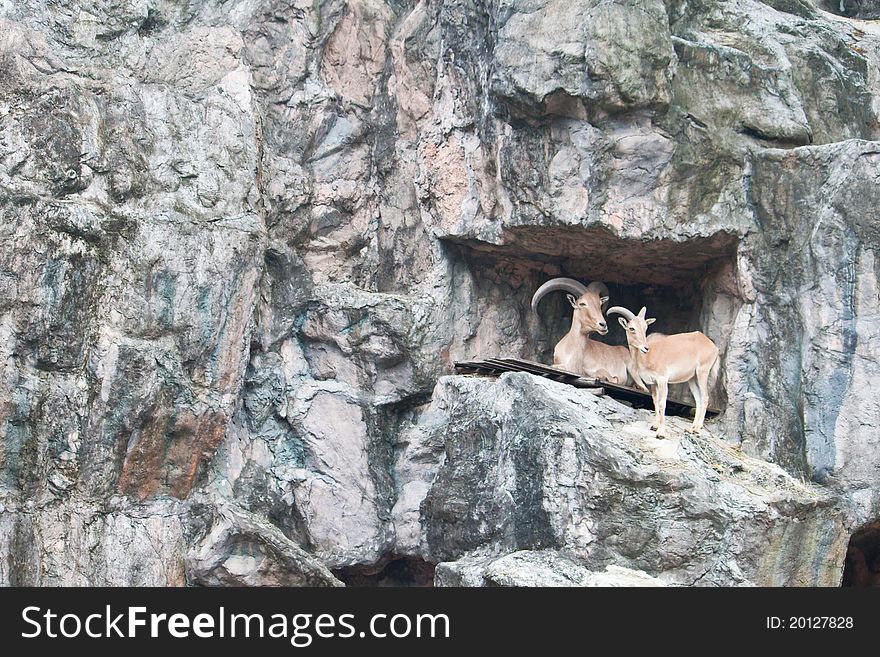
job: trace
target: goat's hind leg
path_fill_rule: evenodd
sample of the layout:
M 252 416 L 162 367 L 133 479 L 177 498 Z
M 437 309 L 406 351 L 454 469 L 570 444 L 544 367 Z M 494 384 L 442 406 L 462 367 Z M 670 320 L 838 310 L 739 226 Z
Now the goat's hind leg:
M 702 401 L 703 395 L 698 383 L 697 376 L 694 377 L 687 382 L 695 404 L 694 420 L 692 425 L 686 430 L 691 433 L 699 433 L 702 427 L 701 415 Z
M 703 427 L 708 404 L 709 393 L 708 384 L 709 375 L 712 368 L 711 365 L 697 371 L 697 385 L 700 396 L 700 401 L 697 405 L 697 410 L 695 416 L 694 423 L 691 429 L 695 433 L 700 431 Z

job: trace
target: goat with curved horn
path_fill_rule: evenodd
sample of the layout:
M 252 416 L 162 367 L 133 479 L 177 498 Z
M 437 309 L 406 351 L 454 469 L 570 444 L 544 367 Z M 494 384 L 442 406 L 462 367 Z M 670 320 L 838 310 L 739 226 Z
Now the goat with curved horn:
M 608 309 L 607 312 L 609 314 L 619 314 L 624 316 L 627 320 L 631 321 L 635 316 L 631 311 L 629 311 L 626 307 L 615 306 Z
M 573 309 L 571 328 L 554 348 L 553 365 L 580 375 L 600 378 L 613 383 L 624 384 L 628 383 L 627 364 L 629 356 L 627 348 L 620 346 L 612 346 L 590 339 L 590 334 L 595 332 L 605 336 L 609 331 L 601 309 L 609 298 L 608 287 L 596 280 L 587 286 L 572 278 L 554 278 L 540 286 L 533 295 L 531 306 L 536 313 L 539 302 L 548 294 L 557 291 L 566 291 L 568 300 Z
M 647 328 L 656 318 L 646 318 L 646 308 L 642 307 L 637 316 L 626 308 L 614 306 L 608 310 L 608 314 L 620 314 L 619 321 L 625 330 L 630 354 L 629 372 L 636 385 L 650 385 L 655 411 L 655 419 L 651 426 L 660 436 L 665 434 L 665 410 L 669 383 L 687 383 L 695 400 L 696 410 L 693 425 L 687 430 L 697 434 L 702 429 L 708 404 L 709 379 L 719 366 L 719 351 L 715 343 L 700 331 L 668 335 L 653 334 L 647 337 Z
M 555 278 L 546 282 L 537 289 L 534 294 L 531 303 L 532 310 L 536 312 L 539 303 L 543 297 L 552 292 L 562 290 L 579 297 L 585 293 L 588 288 L 577 280 L 569 278 Z

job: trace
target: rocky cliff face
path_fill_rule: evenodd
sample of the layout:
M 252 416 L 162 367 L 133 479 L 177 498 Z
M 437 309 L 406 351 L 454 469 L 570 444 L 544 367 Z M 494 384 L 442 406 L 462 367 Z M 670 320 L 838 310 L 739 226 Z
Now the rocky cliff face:
M 880 202 L 880 28 L 872 2 L 834 7 L 805 0 L 666 1 L 524 0 L 142 0 L 66 2 L 0 2 L 0 509 L 0 584 L 324 584 L 416 581 L 443 584 L 837 584 L 851 532 L 880 516 L 880 406 L 872 394 L 880 359 L 876 209 Z M 487 382 L 450 376 L 454 360 L 503 354 L 546 360 L 568 323 L 564 299 L 548 299 L 537 318 L 527 305 L 534 288 L 555 274 L 608 283 L 615 303 L 648 307 L 662 332 L 701 328 L 723 349 L 722 375 L 712 394 L 724 412 L 701 438 L 653 439 L 644 412 L 522 374 Z

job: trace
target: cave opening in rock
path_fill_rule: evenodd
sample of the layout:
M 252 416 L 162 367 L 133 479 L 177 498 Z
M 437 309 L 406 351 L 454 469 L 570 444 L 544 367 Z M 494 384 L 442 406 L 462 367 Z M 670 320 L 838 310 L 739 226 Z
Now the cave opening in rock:
M 433 587 L 435 564 L 423 560 L 416 557 L 401 557 L 373 566 L 357 566 L 344 568 L 333 571 L 335 576 L 348 586 L 359 587 Z
M 841 16 L 865 20 L 875 20 L 880 19 L 880 0 L 819 0 L 817 6 L 822 9 L 831 13 Z
M 741 303 L 736 280 L 737 237 L 724 232 L 688 240 L 638 240 L 619 238 L 604 229 L 575 226 L 530 228 L 505 230 L 502 244 L 491 244 L 477 240 L 459 239 L 447 240 L 475 295 L 477 326 L 470 326 L 455 354 L 460 360 L 510 356 L 552 364 L 554 346 L 569 330 L 572 310 L 563 292 L 551 293 L 541 301 L 537 316 L 530 311 L 531 296 L 538 286 L 553 277 L 570 277 L 585 283 L 601 279 L 610 289 L 610 305 L 622 305 L 637 313 L 644 304 L 650 317 L 658 318 L 651 331 L 673 333 L 700 330 L 713 339 L 723 354 L 727 346 L 730 328 Z M 626 344 L 625 334 L 615 318 L 609 318 L 609 335 L 602 337 L 594 334 L 590 337 L 612 344 Z M 711 405 L 723 409 L 726 400 L 719 375 L 711 394 Z M 686 384 L 670 388 L 670 399 L 691 400 Z
M 880 519 L 862 526 L 852 534 L 848 547 L 841 584 L 842 587 L 880 587 Z

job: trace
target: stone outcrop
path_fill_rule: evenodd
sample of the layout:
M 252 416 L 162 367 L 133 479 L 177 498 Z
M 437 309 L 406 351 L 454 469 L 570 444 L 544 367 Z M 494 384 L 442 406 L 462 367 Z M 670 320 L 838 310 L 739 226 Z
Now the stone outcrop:
M 880 411 L 870 392 L 877 376 L 876 178 L 880 145 L 880 35 L 874 3 L 777 0 L 599 2 L 595 0 L 299 0 L 0 2 L 0 427 L 0 584 L 330 584 L 372 576 L 402 558 L 437 564 L 437 583 L 633 583 L 646 576 L 671 584 L 837 584 L 851 532 L 880 517 Z M 701 329 L 715 340 L 724 355 L 712 402 L 725 410 L 703 439 L 677 437 L 663 444 L 637 427 L 645 413 L 521 376 L 490 382 L 447 377 L 455 360 L 507 355 L 547 361 L 570 316 L 564 299 L 547 298 L 538 317 L 528 310 L 532 290 L 556 274 L 606 281 L 616 304 L 647 307 L 662 332 Z
M 560 556 L 556 553 L 543 551 L 520 551 L 498 558 L 464 557 L 454 562 L 438 564 L 436 580 L 438 586 L 497 586 L 536 587 L 552 586 L 563 587 L 626 587 L 665 586 L 664 582 L 642 572 L 619 566 L 609 566 L 603 572 L 593 572 L 572 560 Z
M 669 584 L 837 585 L 849 538 L 834 497 L 819 487 L 791 477 L 778 466 L 750 457 L 706 430 L 698 438 L 685 433 L 686 421 L 673 417 L 674 438 L 660 440 L 649 428 L 652 412 L 627 408 L 618 402 L 524 373 L 507 373 L 496 381 L 458 376 L 442 378 L 424 418 L 403 434 L 402 462 L 418 459 L 425 468 L 430 445 L 441 445 L 431 472 L 420 471 L 417 481 L 431 481 L 422 496 L 403 496 L 394 510 L 399 525 L 420 527 L 397 550 L 435 563 L 455 560 L 463 552 L 504 554 L 527 550 L 554 550 L 592 570 L 621 566 L 656 575 Z

